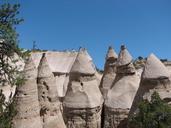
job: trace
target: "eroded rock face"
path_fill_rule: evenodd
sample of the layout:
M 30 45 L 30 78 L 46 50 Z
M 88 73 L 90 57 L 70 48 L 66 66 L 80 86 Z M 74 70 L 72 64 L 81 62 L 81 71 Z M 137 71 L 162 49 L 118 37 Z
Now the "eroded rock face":
M 24 72 L 25 81 L 24 85 L 18 87 L 17 89 L 17 93 L 15 98 L 16 102 L 17 115 L 14 117 L 13 122 L 13 128 L 42 128 L 41 120 L 40 118 L 39 111 L 40 113 L 40 108 L 38 100 L 37 80 L 37 70 L 35 67 L 33 62 L 31 58 L 30 58 L 25 65 Z
M 97 107 L 93 108 L 82 108 L 78 109 L 74 108 L 64 108 L 65 119 L 67 120 L 67 128 L 101 128 L 101 107 Z
M 105 117 L 104 124 L 103 128 L 126 128 L 127 124 L 127 120 L 129 112 L 129 109 L 115 108 L 105 107 Z
M 70 71 L 76 57 L 78 52 L 74 51 L 67 51 L 63 52 L 53 51 L 47 51 L 46 53 L 46 57 L 49 67 L 54 74 L 54 75 L 56 79 L 56 85 L 58 96 L 58 97 L 62 98 L 64 97 L 66 93 L 69 80 L 69 75 L 68 75 Z M 42 57 L 43 52 L 34 52 L 30 54 L 33 58 L 36 66 L 37 68 L 39 64 Z
M 42 120 L 43 128 L 66 128 L 64 121 L 62 116 L 60 107 L 61 107 L 58 97 L 57 93 L 55 77 L 54 76 L 50 69 L 46 59 L 45 53 L 44 53 L 41 60 L 40 59 L 40 63 L 38 67 L 38 96 L 40 104 L 40 116 Z
M 135 113 L 138 111 L 136 111 L 138 107 L 138 103 L 144 99 L 149 100 L 149 102 L 154 91 L 157 91 L 162 99 L 166 100 L 169 104 L 171 101 L 171 85 L 170 76 L 169 72 L 162 62 L 153 54 L 151 54 L 147 59 L 147 61 L 145 65 L 145 67 L 143 71 L 141 79 L 140 86 L 134 99 L 133 106 L 132 104 L 131 110 L 129 116 L 131 116 Z
M 135 95 L 139 86 L 140 79 L 139 75 L 136 74 L 136 71 L 132 63 L 132 57 L 125 47 L 126 46 L 121 46 L 121 50 L 117 61 L 117 67 L 116 76 L 111 89 L 108 92 L 107 97 L 105 101 L 104 108 L 105 121 L 104 122 L 104 128 L 125 128 L 126 126 L 128 114 L 130 109 Z
M 98 87 L 98 83 L 95 74 L 95 69 L 93 66 L 93 64 L 87 55 L 87 53 L 84 48 L 79 51 L 79 52 L 75 61 L 72 68 L 71 67 L 70 78 L 68 88 L 63 104 L 64 108 L 64 118 L 67 128 L 101 128 L 101 109 L 103 101 L 103 98 L 100 91 Z
M 106 57 L 106 60 L 104 70 L 103 76 L 100 84 L 100 89 L 103 95 L 103 96 L 105 100 L 108 91 L 111 87 L 116 75 L 116 67 L 117 55 L 112 47 L 109 47 Z

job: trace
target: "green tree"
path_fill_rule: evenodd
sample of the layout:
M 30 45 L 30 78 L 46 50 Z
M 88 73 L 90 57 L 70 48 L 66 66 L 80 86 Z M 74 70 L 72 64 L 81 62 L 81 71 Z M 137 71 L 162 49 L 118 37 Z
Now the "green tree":
M 15 80 L 14 74 L 17 72 L 16 67 L 12 66 L 9 62 L 12 62 L 17 61 L 13 59 L 13 58 L 14 53 L 18 53 L 16 54 L 21 55 L 20 48 L 19 50 L 18 43 L 18 38 L 17 40 L 18 35 L 16 31 L 16 25 L 17 25 L 23 21 L 23 20 L 18 18 L 17 15 L 19 14 L 19 10 L 18 12 L 20 5 L 18 4 L 13 4 L 15 5 L 4 3 L 6 4 L 1 5 L 0 8 L 0 81 L 4 82 L 2 83 L 8 82 L 13 83 Z
M 16 31 L 16 26 L 22 22 L 23 20 L 20 18 L 18 18 L 19 11 L 20 5 L 18 4 L 10 4 L 5 1 L 6 2 L 1 5 L 0 6 L 0 86 L 5 86 L 6 84 L 15 85 L 21 84 L 22 79 L 18 76 L 19 73 L 17 67 L 14 65 L 13 64 L 18 60 L 14 59 L 14 54 L 18 54 L 20 56 L 22 55 L 18 46 L 18 35 Z M 0 90 L 0 128 L 10 128 L 11 126 L 11 122 L 13 117 L 16 113 L 14 106 L 15 106 L 13 101 L 10 96 L 10 100 L 7 102 L 5 101 L 5 97 L 2 92 L 2 90 Z
M 151 101 L 150 102 L 146 100 L 145 100 L 141 102 L 140 103 L 138 107 L 139 108 L 139 112 L 131 117 L 130 121 L 129 122 L 131 127 L 140 128 L 171 128 L 171 106 L 170 106 L 160 98 L 159 94 L 156 92 L 154 92 L 151 97 Z

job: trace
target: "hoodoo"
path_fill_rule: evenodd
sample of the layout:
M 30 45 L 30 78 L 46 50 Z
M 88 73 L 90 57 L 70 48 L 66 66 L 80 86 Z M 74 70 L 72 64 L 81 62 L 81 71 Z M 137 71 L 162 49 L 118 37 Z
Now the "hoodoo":
M 104 98 L 106 98 L 106 96 L 108 91 L 111 87 L 116 75 L 116 65 L 117 57 L 118 57 L 116 53 L 112 47 L 110 46 L 108 49 L 108 51 L 106 57 L 106 61 L 105 63 L 103 76 L 101 80 L 100 87 L 100 89 L 102 93 Z
M 166 100 L 169 104 L 171 101 L 171 86 L 170 75 L 168 70 L 162 62 L 153 54 L 151 54 L 147 59 L 147 61 L 144 68 L 141 78 L 140 86 L 134 99 L 133 106 L 132 104 L 131 110 L 129 115 L 131 116 L 132 114 L 136 113 L 137 107 L 138 107 L 138 103 L 144 99 L 144 100 L 148 100 L 150 101 L 152 93 L 155 91 L 159 93 L 160 97 L 164 100 Z
M 64 122 L 61 112 L 59 99 L 58 98 L 57 91 L 55 83 L 56 83 L 56 80 L 47 62 L 46 58 L 45 53 L 44 53 L 41 58 L 40 63 L 38 67 L 38 96 L 40 104 L 40 114 L 43 124 L 43 128 L 66 128 Z
M 133 100 L 139 86 L 140 78 L 136 73 L 136 71 L 132 63 L 132 57 L 128 51 L 125 46 L 121 46 L 121 50 L 118 57 L 117 63 L 117 67 L 116 76 L 111 89 L 108 92 L 105 102 L 104 106 L 105 110 L 105 115 L 104 128 L 125 128 L 129 111 L 131 107 Z
M 16 102 L 16 106 L 17 114 L 14 118 L 13 121 L 13 128 L 42 128 L 41 120 L 40 118 L 39 111 L 40 113 L 40 108 L 38 100 L 37 80 L 37 69 L 36 69 L 34 64 L 31 58 L 26 62 L 24 70 L 24 73 L 23 71 L 25 80 L 24 85 L 18 87 L 17 89 L 17 93 L 15 98 Z
M 97 79 L 95 75 L 96 71 L 92 62 L 92 60 L 85 49 L 80 49 L 80 50 L 71 69 L 70 74 L 70 78 L 67 92 L 63 102 L 64 110 L 64 119 L 67 126 L 67 128 L 101 128 L 101 109 L 103 102 L 103 97 L 98 87 L 98 84 Z

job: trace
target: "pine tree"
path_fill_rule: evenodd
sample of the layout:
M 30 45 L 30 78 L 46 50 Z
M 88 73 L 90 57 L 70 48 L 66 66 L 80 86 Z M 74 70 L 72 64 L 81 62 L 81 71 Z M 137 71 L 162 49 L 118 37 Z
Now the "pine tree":
M 0 86 L 5 86 L 6 84 L 15 85 L 20 84 L 22 80 L 18 77 L 16 77 L 19 72 L 18 71 L 16 67 L 16 66 L 10 64 L 18 61 L 13 59 L 14 54 L 18 54 L 20 56 L 22 55 L 20 51 L 20 49 L 18 45 L 18 35 L 16 31 L 16 26 L 22 22 L 23 20 L 19 18 L 18 17 L 20 4 L 15 4 L 3 3 L 0 7 Z M 5 96 L 3 94 L 2 90 L 0 90 L 0 128 L 11 128 L 11 124 L 12 118 L 16 113 L 13 100 L 12 100 L 10 96 L 10 100 L 8 102 L 5 100 Z
M 151 101 L 150 102 L 146 100 L 145 100 L 141 102 L 140 103 L 138 107 L 139 111 L 137 114 L 133 115 L 129 121 L 131 127 L 138 128 L 171 128 L 171 106 L 170 106 L 160 98 L 159 94 L 156 92 L 154 92 L 151 97 Z

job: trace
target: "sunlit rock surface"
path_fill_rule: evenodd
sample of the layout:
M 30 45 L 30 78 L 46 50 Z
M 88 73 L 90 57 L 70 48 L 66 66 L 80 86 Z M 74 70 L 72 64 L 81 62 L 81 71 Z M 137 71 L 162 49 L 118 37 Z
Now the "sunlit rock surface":
M 136 74 L 136 71 L 132 63 L 132 57 L 128 51 L 125 47 L 126 46 L 121 46 L 121 50 L 118 57 L 117 63 L 117 67 L 116 76 L 111 89 L 108 92 L 107 97 L 105 101 L 104 108 L 104 124 L 103 128 L 125 128 L 126 126 L 128 114 L 130 109 L 135 95 L 139 86 L 140 79 L 139 75 Z
M 38 76 L 37 80 L 38 84 L 38 97 L 40 105 L 40 116 L 42 120 L 43 128 L 66 128 L 64 122 L 61 111 L 61 105 L 58 98 L 56 85 L 56 80 L 54 76 L 49 67 L 48 62 L 47 64 L 46 54 L 44 53 L 40 61 L 40 63 L 38 67 Z
M 42 128 L 42 126 L 40 116 L 40 108 L 38 98 L 37 81 L 37 70 L 31 58 L 26 62 L 25 66 L 24 71 L 25 82 L 24 85 L 18 87 L 17 90 L 15 100 L 16 100 L 16 104 L 17 114 L 13 120 L 13 128 Z
M 106 98 L 107 93 L 108 91 L 111 87 L 116 75 L 116 65 L 117 57 L 118 57 L 116 53 L 112 47 L 110 46 L 107 53 L 106 57 L 106 61 L 105 63 L 103 76 L 100 84 L 100 89 L 102 93 L 104 98 Z
M 157 91 L 162 99 L 166 100 L 169 104 L 171 101 L 171 87 L 170 74 L 168 70 L 162 62 L 153 54 L 151 54 L 147 59 L 147 61 L 144 69 L 142 75 L 141 79 L 140 86 L 134 99 L 133 105 L 132 105 L 130 113 L 130 116 L 135 113 L 136 113 L 138 107 L 138 103 L 144 99 L 148 100 L 150 101 L 152 93 L 155 91 Z
M 103 101 L 103 97 L 98 87 L 97 77 L 96 79 L 95 74 L 96 73 L 95 68 L 85 49 L 80 49 L 80 50 L 73 65 L 71 69 L 70 76 L 70 78 L 67 92 L 63 102 L 64 110 L 64 118 L 67 128 L 101 128 L 101 109 Z
M 150 101 L 151 94 L 155 91 L 157 91 L 162 99 L 171 104 L 171 86 L 170 82 L 171 70 L 171 62 L 167 60 L 162 60 L 163 64 L 153 53 L 147 59 L 142 57 L 133 61 L 131 56 L 125 46 L 121 46 L 121 50 L 118 57 L 114 50 L 110 46 L 106 56 L 106 60 L 104 68 L 104 74 L 97 73 L 95 66 L 92 62 L 92 59 L 85 49 L 80 49 L 80 51 L 37 51 L 31 52 L 30 60 L 25 63 L 21 58 L 16 64 L 21 72 L 25 64 L 24 70 L 22 75 L 27 79 L 23 85 L 16 88 L 9 85 L 0 87 L 5 95 L 7 102 L 16 92 L 16 96 L 14 99 L 16 102 L 17 115 L 13 118 L 13 128 L 103 128 L 126 128 L 128 115 L 130 116 L 137 112 L 137 105 L 141 100 L 146 99 Z M 103 106 L 103 96 L 105 101 Z M 140 87 L 138 86 L 140 81 Z M 102 97 L 101 91 L 103 95 Z

